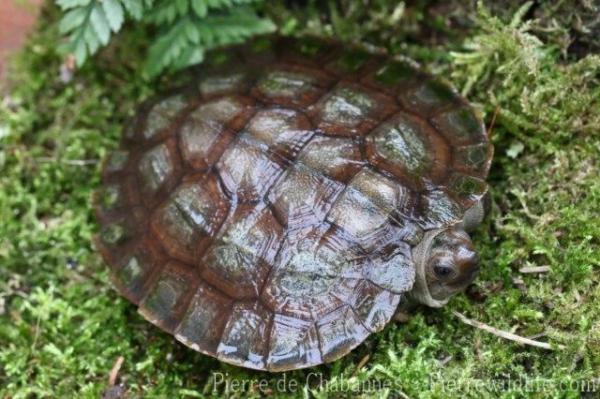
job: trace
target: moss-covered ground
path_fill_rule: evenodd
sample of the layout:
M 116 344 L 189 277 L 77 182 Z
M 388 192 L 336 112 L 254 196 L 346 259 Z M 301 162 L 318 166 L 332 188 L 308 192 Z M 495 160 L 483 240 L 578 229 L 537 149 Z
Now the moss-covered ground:
M 316 2 L 285 10 L 281 4 L 268 7 L 285 31 L 309 31 L 368 41 L 413 58 L 449 80 L 481 110 L 497 147 L 490 178 L 494 203 L 491 216 L 473 237 L 482 255 L 482 273 L 475 284 L 441 310 L 419 309 L 407 323 L 390 325 L 346 357 L 330 365 L 281 375 L 251 372 L 226 365 L 185 348 L 147 322 L 111 288 L 105 268 L 90 241 L 97 228 L 90 205 L 91 193 L 99 186 L 100 160 L 117 145 L 122 123 L 138 101 L 170 82 L 168 76 L 157 82 L 145 82 L 138 73 L 146 32 L 134 26 L 65 83 L 60 74 L 61 57 L 57 55 L 56 9 L 46 8 L 38 29 L 16 61 L 13 87 L 0 101 L 0 398 L 49 398 L 94 397 L 125 392 L 130 397 L 311 397 L 379 396 L 409 398 L 522 397 L 592 398 L 600 396 L 600 65 L 597 21 L 591 17 L 593 2 L 540 2 L 518 9 L 518 2 L 494 2 L 485 8 L 458 6 L 461 2 L 409 2 L 410 6 L 382 0 L 363 2 L 341 1 L 319 10 Z M 452 311 L 519 335 L 552 344 L 553 351 L 525 346 L 462 323 Z M 119 389 L 106 390 L 109 372 L 120 355 L 125 359 L 118 375 Z M 521 269 L 547 265 L 544 273 L 523 273 Z M 256 381 L 234 389 L 231 383 L 267 379 L 267 384 Z

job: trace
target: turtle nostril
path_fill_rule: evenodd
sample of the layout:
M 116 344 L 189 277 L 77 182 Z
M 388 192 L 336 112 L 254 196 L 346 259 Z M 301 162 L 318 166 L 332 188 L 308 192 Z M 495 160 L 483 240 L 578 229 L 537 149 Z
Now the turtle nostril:
M 477 264 L 479 260 L 479 256 L 477 252 L 468 247 L 461 245 L 458 249 L 456 255 L 460 263 L 471 264 Z
M 478 273 L 480 268 L 478 262 L 468 262 L 463 264 L 461 268 L 461 277 L 459 283 L 463 285 L 468 285 L 474 280 Z

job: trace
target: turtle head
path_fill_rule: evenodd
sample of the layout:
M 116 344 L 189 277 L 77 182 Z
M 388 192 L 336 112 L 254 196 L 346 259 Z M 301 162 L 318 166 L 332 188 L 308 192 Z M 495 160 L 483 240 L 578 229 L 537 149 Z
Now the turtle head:
M 411 293 L 411 297 L 418 302 L 433 307 L 440 307 L 446 304 L 452 295 L 463 290 L 473 281 L 479 269 L 478 255 L 473 246 L 469 236 L 460 225 L 452 227 L 430 231 L 425 234 L 422 241 L 413 250 L 413 257 L 416 268 L 416 279 L 414 287 Z

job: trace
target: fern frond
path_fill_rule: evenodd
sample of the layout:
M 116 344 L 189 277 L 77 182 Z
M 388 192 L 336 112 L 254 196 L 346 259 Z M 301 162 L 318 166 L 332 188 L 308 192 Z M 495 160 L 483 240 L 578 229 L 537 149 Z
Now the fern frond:
M 65 12 L 59 24 L 59 29 L 61 33 L 68 36 L 68 42 L 61 48 L 64 52 L 74 54 L 78 66 L 82 65 L 87 58 L 92 55 L 102 46 L 107 45 L 113 34 L 119 31 L 122 27 L 127 15 L 136 20 L 142 18 L 144 10 L 152 5 L 152 0 L 56 0 L 57 5 Z
M 215 47 L 239 42 L 251 36 L 272 31 L 276 26 L 268 19 L 259 17 L 250 5 L 263 0 L 55 0 L 64 13 L 59 25 L 60 32 L 69 38 L 63 49 L 66 53 L 74 54 L 77 65 L 81 65 L 101 47 L 107 45 L 115 33 L 119 32 L 127 19 L 140 20 L 157 26 L 159 34 L 149 49 L 149 54 L 144 69 L 149 76 L 155 76 L 164 69 L 178 69 L 202 61 L 205 51 Z
M 169 24 L 173 23 L 176 19 L 187 17 L 191 11 L 199 18 L 205 18 L 211 10 L 214 11 L 219 10 L 221 11 L 234 8 L 234 7 L 247 5 L 261 1 L 259 0 L 170 0 L 166 1 L 162 1 L 156 5 L 155 9 L 149 14 L 149 20 L 158 25 Z
M 179 69 L 200 62 L 203 58 L 206 51 L 219 46 L 241 42 L 245 39 L 257 34 L 261 34 L 273 31 L 275 27 L 270 20 L 258 17 L 252 10 L 245 8 L 237 8 L 226 14 L 210 15 L 205 18 L 200 18 L 194 14 L 190 14 L 177 20 L 150 48 L 149 55 L 144 70 L 151 77 L 156 75 L 165 69 Z

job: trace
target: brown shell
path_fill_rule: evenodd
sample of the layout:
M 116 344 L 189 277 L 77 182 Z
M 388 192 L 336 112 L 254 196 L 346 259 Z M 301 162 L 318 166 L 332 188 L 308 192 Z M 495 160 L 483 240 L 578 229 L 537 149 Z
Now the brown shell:
M 144 105 L 126 129 L 121 149 L 110 156 L 104 168 L 104 187 L 96 201 L 101 230 L 97 243 L 119 291 L 138 306 L 141 314 L 188 346 L 226 362 L 250 368 L 279 371 L 312 366 L 340 358 L 389 322 L 403 293 L 412 288 L 415 274 L 411 252 L 426 230 L 460 222 L 464 212 L 484 194 L 492 150 L 480 119 L 452 89 L 404 62 L 393 60 L 381 54 L 312 39 L 261 38 L 250 44 L 209 54 L 209 63 L 195 71 L 192 85 Z

